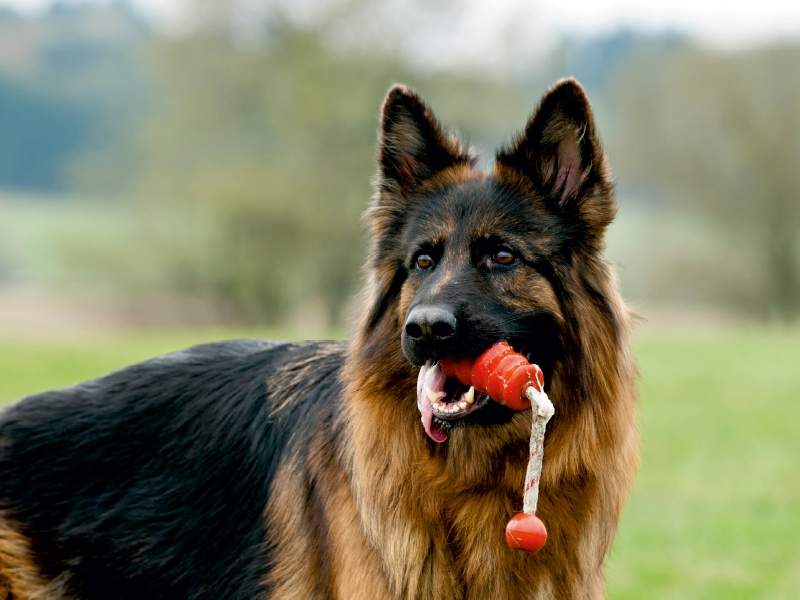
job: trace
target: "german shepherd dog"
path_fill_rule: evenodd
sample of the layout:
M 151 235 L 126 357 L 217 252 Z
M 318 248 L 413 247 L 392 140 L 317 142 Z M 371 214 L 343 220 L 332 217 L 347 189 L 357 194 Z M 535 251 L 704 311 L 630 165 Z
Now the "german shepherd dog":
M 442 128 L 418 95 L 403 86 L 392 87 L 383 105 L 375 196 L 365 217 L 372 239 L 361 316 L 350 343 L 239 341 L 210 344 L 167 355 L 70 388 L 28 397 L 0 415 L 0 599 L 26 600 L 184 598 L 287 599 L 583 599 L 604 597 L 603 567 L 637 466 L 636 371 L 630 350 L 630 313 L 621 299 L 611 264 L 604 257 L 604 233 L 616 211 L 613 187 L 585 93 L 576 80 L 562 80 L 548 91 L 522 133 L 496 156 L 493 172 L 478 170 L 474 156 Z M 521 507 L 531 425 L 531 410 L 515 412 L 478 394 L 465 410 L 459 405 L 466 388 L 454 379 L 445 381 L 444 411 L 430 406 L 416 388 L 421 367 L 445 357 L 475 357 L 502 339 L 542 367 L 556 414 L 548 426 L 538 513 L 550 532 L 546 546 L 534 556 L 510 549 L 504 538 L 504 525 Z

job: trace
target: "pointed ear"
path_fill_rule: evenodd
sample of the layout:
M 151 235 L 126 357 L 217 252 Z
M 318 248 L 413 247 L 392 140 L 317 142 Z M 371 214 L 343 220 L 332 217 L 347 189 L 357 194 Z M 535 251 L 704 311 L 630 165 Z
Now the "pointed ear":
M 379 184 L 382 190 L 407 195 L 417 186 L 440 171 L 460 163 L 470 163 L 473 159 L 463 150 L 458 138 L 447 135 L 428 107 L 415 92 L 401 85 L 394 85 L 390 90 L 383 104 L 378 158 L 379 166 Z
M 524 175 L 545 198 L 560 207 L 578 209 L 584 217 L 591 218 L 595 226 L 605 226 L 613 219 L 615 208 L 612 183 L 608 171 L 603 150 L 595 131 L 590 103 L 582 87 L 574 78 L 560 80 L 547 92 L 522 133 L 510 146 L 498 152 L 496 159 L 500 177 L 507 168 L 515 173 Z

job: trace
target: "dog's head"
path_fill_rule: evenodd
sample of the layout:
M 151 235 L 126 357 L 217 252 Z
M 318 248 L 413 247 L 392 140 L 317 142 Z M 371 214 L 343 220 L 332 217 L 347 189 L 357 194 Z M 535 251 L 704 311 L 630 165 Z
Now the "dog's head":
M 589 103 L 581 86 L 571 79 L 558 82 L 545 96 L 518 139 L 497 154 L 493 173 L 476 169 L 474 158 L 455 137 L 446 134 L 423 101 L 413 92 L 401 86 L 392 87 L 383 105 L 376 196 L 366 217 L 372 233 L 371 280 L 368 314 L 361 328 L 362 342 L 377 360 L 382 354 L 377 345 L 365 341 L 369 335 L 391 349 L 400 346 L 407 365 L 430 365 L 445 357 L 476 357 L 497 341 L 506 341 L 543 369 L 547 382 L 565 351 L 565 332 L 574 316 L 566 307 L 569 285 L 586 274 L 580 272 L 602 252 L 604 231 L 617 210 L 602 148 L 596 135 Z M 512 411 L 480 396 L 464 407 L 465 386 L 449 378 L 443 385 L 445 395 L 433 404 L 433 426 L 443 432 L 456 425 L 509 421 Z M 383 356 L 393 362 L 398 360 L 397 352 Z

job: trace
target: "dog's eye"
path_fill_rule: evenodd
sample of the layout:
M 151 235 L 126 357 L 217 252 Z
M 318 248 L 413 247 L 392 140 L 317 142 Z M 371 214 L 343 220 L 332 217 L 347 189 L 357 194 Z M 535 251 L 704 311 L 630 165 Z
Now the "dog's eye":
M 495 252 L 492 258 L 495 263 L 506 266 L 515 263 L 517 259 L 515 255 L 511 252 L 507 250 L 500 250 Z
M 416 265 L 421 269 L 428 269 L 433 266 L 434 262 L 430 255 L 426 254 L 419 254 L 416 259 Z

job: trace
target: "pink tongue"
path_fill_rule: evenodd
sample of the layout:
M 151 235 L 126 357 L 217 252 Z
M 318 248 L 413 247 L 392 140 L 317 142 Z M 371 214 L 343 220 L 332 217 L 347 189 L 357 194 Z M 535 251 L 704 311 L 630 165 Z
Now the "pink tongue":
M 429 389 L 435 393 L 444 392 L 446 376 L 438 363 L 431 366 L 431 361 L 428 361 L 420 370 L 417 385 L 417 395 L 418 405 L 421 415 L 421 419 L 426 433 L 432 440 L 438 443 L 445 442 L 448 435 L 433 422 L 432 404 L 426 390 Z

